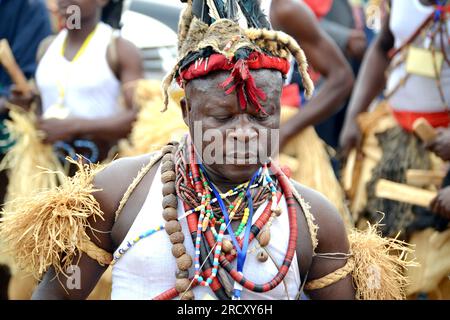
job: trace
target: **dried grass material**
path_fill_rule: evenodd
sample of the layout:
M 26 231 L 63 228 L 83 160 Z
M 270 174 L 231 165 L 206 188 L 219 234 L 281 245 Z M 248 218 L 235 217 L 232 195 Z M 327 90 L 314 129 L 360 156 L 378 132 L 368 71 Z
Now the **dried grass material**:
M 0 220 L 0 239 L 4 242 L 7 253 L 13 256 L 19 268 L 31 273 L 38 279 L 53 265 L 57 273 L 64 272 L 69 265 L 74 264 L 74 256 L 86 247 L 89 238 L 86 232 L 88 229 L 95 231 L 89 224 L 88 218 L 103 219 L 99 204 L 92 194 L 99 190 L 93 188 L 92 181 L 96 173 L 103 169 L 103 166 L 85 165 L 71 161 L 73 163 L 78 165 L 79 170 L 74 177 L 66 178 L 61 186 L 26 197 L 13 200 L 10 206 L 11 210 L 2 212 L 3 216 Z M 94 248 L 94 254 L 102 255 L 102 249 Z
M 351 251 L 355 262 L 355 267 L 352 273 L 353 279 L 356 289 L 356 298 L 362 300 L 396 300 L 405 299 L 406 295 L 406 288 L 409 282 L 406 276 L 406 272 L 407 268 L 419 266 L 407 256 L 415 251 L 407 243 L 394 239 L 381 237 L 376 225 L 372 225 L 368 224 L 368 228 L 364 231 L 353 229 L 349 234 L 349 239 Z
M 149 153 L 159 150 L 169 142 L 175 140 L 180 140 L 182 136 L 188 132 L 188 128 L 184 122 L 180 108 L 177 106 L 184 94 L 181 90 L 175 90 L 171 93 L 170 106 L 165 113 L 160 112 L 163 102 L 162 94 L 160 90 L 161 86 L 159 81 L 149 81 L 140 81 L 136 89 L 136 95 L 135 100 L 138 104 L 140 108 L 138 115 L 128 139 L 124 139 L 119 142 L 119 153 L 121 157 L 126 156 L 134 156 Z
M 427 229 L 416 232 L 411 236 L 410 243 L 415 247 L 414 257 L 420 264 L 420 268 L 409 268 L 407 273 L 410 280 L 410 284 L 407 290 L 407 294 L 410 295 L 421 293 L 437 294 L 443 296 L 439 299 L 450 299 L 450 291 L 444 289 L 445 287 L 440 288 L 443 282 L 450 284 L 450 280 L 448 276 L 450 273 L 450 228 L 440 233 L 432 228 Z
M 64 170 L 53 151 L 52 146 L 42 143 L 42 134 L 37 130 L 35 125 L 37 118 L 33 110 L 26 112 L 22 108 L 11 106 L 9 114 L 12 119 L 5 122 L 11 136 L 16 142 L 6 155 L 0 164 L 0 170 L 9 170 L 9 181 L 6 198 L 7 203 L 17 197 L 27 196 L 37 191 L 54 188 L 62 183 L 65 174 L 43 174 L 44 170 L 42 168 L 57 172 L 63 172 Z M 6 204 L 7 211 L 9 205 Z

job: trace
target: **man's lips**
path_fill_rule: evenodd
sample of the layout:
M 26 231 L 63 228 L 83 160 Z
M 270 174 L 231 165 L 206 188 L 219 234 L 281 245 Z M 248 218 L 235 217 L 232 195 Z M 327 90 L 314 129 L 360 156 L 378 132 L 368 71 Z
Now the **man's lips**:
M 257 156 L 257 154 L 255 153 L 229 153 L 228 155 L 227 153 L 227 158 L 245 159 L 256 158 Z

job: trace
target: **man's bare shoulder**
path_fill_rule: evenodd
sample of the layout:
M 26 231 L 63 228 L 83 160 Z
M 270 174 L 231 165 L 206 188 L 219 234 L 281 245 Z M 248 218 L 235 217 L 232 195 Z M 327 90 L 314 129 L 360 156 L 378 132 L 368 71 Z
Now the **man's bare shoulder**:
M 348 248 L 348 240 L 345 225 L 338 211 L 332 203 L 322 194 L 306 186 L 294 181 L 294 185 L 297 191 L 305 200 L 310 206 L 310 211 L 315 219 L 315 223 L 319 227 L 317 237 L 318 235 L 318 246 L 315 252 L 347 252 Z
M 112 162 L 96 175 L 94 181 L 94 188 L 101 190 L 95 193 L 94 196 L 100 204 L 103 212 L 107 215 L 111 214 L 115 212 L 120 201 L 130 185 L 137 176 L 141 169 L 150 163 L 155 154 L 146 154 L 138 156 L 121 158 Z

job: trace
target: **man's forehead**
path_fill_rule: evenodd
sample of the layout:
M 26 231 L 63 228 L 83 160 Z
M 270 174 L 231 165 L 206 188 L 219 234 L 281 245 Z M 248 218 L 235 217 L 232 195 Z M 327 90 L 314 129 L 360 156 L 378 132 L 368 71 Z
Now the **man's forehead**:
M 224 88 L 219 86 L 231 75 L 226 71 L 219 71 L 209 74 L 208 76 L 199 78 L 189 81 L 186 85 L 186 94 L 197 92 L 211 94 L 214 92 L 224 94 Z M 262 88 L 269 97 L 272 92 L 276 94 L 281 91 L 283 77 L 280 71 L 268 69 L 263 69 L 259 70 L 252 70 L 250 71 L 254 79 L 257 86 Z

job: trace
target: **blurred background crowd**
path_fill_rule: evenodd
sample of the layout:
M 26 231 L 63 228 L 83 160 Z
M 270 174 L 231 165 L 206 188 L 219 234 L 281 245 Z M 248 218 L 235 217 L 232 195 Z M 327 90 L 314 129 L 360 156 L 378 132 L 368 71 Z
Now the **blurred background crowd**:
M 292 35 L 304 49 L 310 64 L 310 72 L 317 88 L 315 96 L 308 102 L 304 97 L 304 89 L 297 71 L 293 68 L 282 95 L 282 104 L 301 110 L 287 121 L 281 134 L 281 161 L 291 166 L 297 179 L 304 183 L 319 171 L 319 181 L 311 181 L 311 185 L 332 199 L 347 223 L 364 228 L 365 221 L 378 222 L 385 215 L 383 235 L 401 238 L 419 248 L 417 259 L 427 266 L 427 271 L 412 272 L 411 299 L 450 299 L 450 235 L 448 231 L 450 212 L 450 192 L 447 188 L 447 162 L 450 158 L 450 131 L 446 131 L 448 124 L 448 101 L 450 97 L 450 79 L 448 21 L 449 8 L 446 1 L 394 0 L 261 0 L 274 27 Z M 108 1 L 30 0 L 0 0 L 0 171 L 0 204 L 38 188 L 58 186 L 58 177 L 31 182 L 38 166 L 73 174 L 73 169 L 64 157 L 81 154 L 93 162 L 107 162 L 115 157 L 134 155 L 152 151 L 186 131 L 176 104 L 182 93 L 173 88 L 170 109 L 161 115 L 162 102 L 159 87 L 164 76 L 177 61 L 177 37 L 178 19 L 184 4 L 178 0 L 112 0 Z M 0 299 L 29 299 L 34 282 L 23 276 L 19 278 L 5 260 L 0 273 Z M 313 130 L 324 153 L 307 161 L 304 156 L 309 145 L 294 141 L 299 133 Z M 68 29 L 68 23 L 77 24 L 76 11 L 70 11 L 72 4 L 81 7 L 80 28 Z M 329 166 L 332 177 L 324 178 L 325 166 Z

